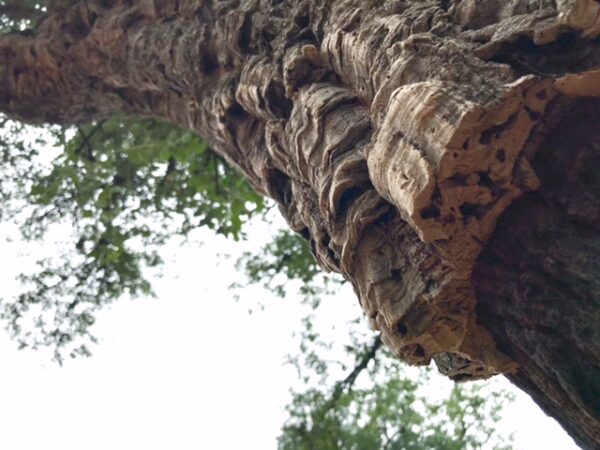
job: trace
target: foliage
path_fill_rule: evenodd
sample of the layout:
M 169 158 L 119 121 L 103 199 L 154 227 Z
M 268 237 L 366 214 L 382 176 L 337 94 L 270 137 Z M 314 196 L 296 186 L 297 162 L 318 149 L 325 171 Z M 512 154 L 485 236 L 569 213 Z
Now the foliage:
M 143 267 L 157 267 L 161 262 L 156 249 L 174 235 L 186 236 L 197 227 L 206 226 L 218 233 L 237 239 L 243 238 L 242 226 L 250 217 L 265 210 L 264 200 L 192 133 L 149 119 L 139 121 L 116 117 L 74 130 L 51 128 L 42 131 L 23 128 L 5 119 L 1 153 L 0 186 L 2 190 L 0 218 L 20 221 L 23 239 L 41 241 L 53 226 L 69 225 L 74 233 L 71 245 L 61 256 L 39 261 L 40 270 L 36 273 L 22 276 L 21 280 L 29 289 L 13 301 L 2 300 L 2 317 L 22 346 L 51 346 L 55 348 L 55 359 L 61 360 L 66 351 L 72 356 L 90 353 L 84 342 L 93 338 L 89 331 L 98 309 L 124 295 L 151 294 L 151 286 L 144 276 Z M 37 147 L 50 144 L 61 149 L 47 171 L 40 167 Z M 22 326 L 27 316 L 36 327 Z
M 351 364 L 328 360 L 331 344 L 326 344 L 313 335 L 309 326 L 302 341 L 301 361 L 294 361 L 302 376 L 302 387 L 294 391 L 292 400 L 287 407 L 288 418 L 279 437 L 279 449 L 284 450 L 339 450 L 386 449 L 409 450 L 465 450 L 485 448 L 500 450 L 512 448 L 512 435 L 504 437 L 495 432 L 494 425 L 500 418 L 501 409 L 513 398 L 505 392 L 487 389 L 482 384 L 454 385 L 440 399 L 432 398 L 429 379 L 430 369 L 421 369 L 409 374 L 408 369 L 382 348 L 379 336 L 370 341 L 360 340 L 354 332 L 351 345 L 346 346 L 347 356 L 354 360 Z M 354 368 L 341 381 L 331 382 L 340 368 L 346 370 L 348 365 Z
M 22 32 L 35 27 L 36 22 L 41 16 L 49 1 L 31 0 L 0 0 L 0 32 L 5 33 L 15 33 Z
M 314 308 L 318 306 L 321 298 L 325 295 L 333 293 L 336 286 L 344 282 L 341 277 L 324 273 L 315 260 L 310 250 L 308 242 L 287 229 L 278 231 L 271 242 L 264 246 L 260 252 L 254 253 L 245 252 L 236 263 L 236 268 L 245 275 L 248 280 L 248 284 L 258 284 L 282 298 L 290 293 L 293 281 L 297 282 L 298 292 L 303 300 Z M 238 289 L 245 287 L 246 285 L 234 282 L 231 287 Z
M 291 294 L 290 287 L 295 280 L 299 285 L 299 293 L 314 311 L 303 319 L 299 350 L 287 361 L 297 369 L 301 385 L 292 391 L 292 399 L 286 408 L 288 417 L 279 437 L 278 446 L 281 450 L 361 450 L 366 449 L 415 450 L 473 450 L 482 448 L 504 450 L 512 448 L 513 436 L 500 436 L 494 427 L 501 417 L 501 411 L 512 399 L 512 395 L 504 391 L 486 387 L 483 383 L 455 384 L 447 380 L 446 396 L 432 398 L 430 388 L 434 377 L 439 384 L 439 375 L 431 376 L 433 368 L 410 369 L 393 357 L 383 346 L 380 338 L 367 331 L 363 320 L 357 318 L 344 325 L 349 335 L 347 345 L 328 341 L 319 333 L 318 318 L 324 305 L 320 302 L 335 291 L 342 281 L 320 271 L 305 241 L 287 230 L 278 233 L 273 241 L 256 254 L 245 253 L 237 264 L 251 283 L 257 283 L 281 297 Z
M 490 398 L 481 395 L 479 386 L 467 388 L 456 384 L 448 397 L 437 402 L 429 401 L 420 388 L 426 380 L 422 378 L 415 380 L 404 376 L 398 371 L 394 371 L 384 383 L 350 391 L 341 395 L 334 406 L 330 405 L 329 399 L 319 388 L 312 388 L 294 397 L 292 404 L 288 406 L 289 418 L 279 439 L 279 448 L 283 450 L 319 449 L 326 450 L 352 449 L 441 450 L 457 450 L 478 449 L 484 446 L 498 450 L 511 448 L 511 436 L 505 440 L 494 434 L 490 424 L 498 420 L 498 412 L 507 399 L 499 393 Z

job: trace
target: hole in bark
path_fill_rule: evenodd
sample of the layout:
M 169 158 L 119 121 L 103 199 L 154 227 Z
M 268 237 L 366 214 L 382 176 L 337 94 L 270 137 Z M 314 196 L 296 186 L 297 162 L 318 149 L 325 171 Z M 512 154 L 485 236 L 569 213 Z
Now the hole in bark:
M 327 234 L 325 234 L 321 240 L 321 248 L 325 248 L 328 258 L 336 264 L 339 260 L 338 256 L 334 250 L 329 244 L 331 243 L 331 237 Z
M 166 78 L 166 68 L 165 64 L 162 63 L 158 63 L 156 66 L 156 70 L 161 73 L 162 76 Z
M 269 43 L 273 41 L 276 37 L 276 35 L 272 33 L 267 30 L 262 30 L 261 33 L 261 35 L 266 42 Z
M 467 202 L 461 205 L 459 209 L 463 217 L 467 217 L 471 216 L 480 219 L 485 215 L 486 209 L 478 205 L 472 204 Z
M 290 179 L 286 174 L 279 170 L 275 169 L 267 170 L 266 181 L 269 195 L 277 201 L 277 202 L 287 206 L 292 196 Z M 305 237 L 302 231 L 301 233 L 307 240 L 310 236 L 310 233 Z
M 536 45 L 530 36 L 521 36 L 513 42 L 502 47 L 498 53 L 492 57 L 490 61 L 510 64 L 517 75 L 534 74 L 547 76 L 553 74 L 557 75 L 572 72 L 579 72 L 585 70 L 589 63 L 589 53 L 584 49 L 590 45 L 580 34 L 574 31 L 567 31 L 557 36 L 554 41 L 544 45 Z
M 518 113 L 514 113 L 516 114 L 511 115 L 507 121 L 503 123 L 489 128 L 483 131 L 481 134 L 479 141 L 481 144 L 486 145 L 490 144 L 493 138 L 499 138 L 503 131 L 507 129 L 512 126 L 516 119 Z
M 440 212 L 439 208 L 433 205 L 429 207 L 423 210 L 422 210 L 420 214 L 422 219 L 427 219 L 436 218 L 440 216 Z
M 418 358 L 422 358 L 425 356 L 425 352 L 424 348 L 420 345 L 416 345 L 416 347 L 413 353 L 414 356 Z
M 304 239 L 309 240 L 310 240 L 310 232 L 308 228 L 303 228 L 303 229 L 299 231 L 299 233 Z
M 329 259 L 337 265 L 339 261 L 339 258 L 334 250 L 329 247 L 327 247 L 327 252 Z
M 247 115 L 247 113 L 240 104 L 236 102 L 231 107 L 228 112 L 228 115 L 236 119 L 242 118 Z
M 372 226 L 379 226 L 383 227 L 384 226 L 388 223 L 392 221 L 396 218 L 398 214 L 397 210 L 394 209 L 396 208 L 390 208 L 378 218 L 374 221 L 372 222 Z
M 477 205 L 472 204 L 468 203 L 463 203 L 459 208 L 460 211 L 463 216 L 470 216 L 475 215 Z
M 402 271 L 399 269 L 395 269 L 390 272 L 390 274 L 391 278 L 399 280 L 402 279 Z
M 300 41 L 300 40 L 317 45 L 318 45 L 319 42 L 316 37 L 312 30 L 309 28 L 304 28 L 303 30 L 298 33 L 297 39 Z
M 362 194 L 363 190 L 361 187 L 355 186 L 346 190 L 341 196 L 338 205 L 338 211 L 341 215 L 346 212 L 354 201 Z
M 445 185 L 456 186 L 463 186 L 467 184 L 466 179 L 467 181 L 467 176 L 463 174 L 459 173 L 457 173 L 447 179 L 444 183 Z
M 477 172 L 479 179 L 478 185 L 483 186 L 489 189 L 495 198 L 502 196 L 502 192 L 498 185 L 492 180 L 488 172 Z M 489 206 L 479 206 L 479 213 L 482 218 L 489 209 Z
M 250 45 L 252 41 L 252 22 L 250 14 L 246 14 L 243 21 L 238 37 L 237 42 L 240 49 L 244 53 L 250 53 Z
M 270 112 L 277 117 L 287 119 L 291 116 L 292 104 L 285 95 L 285 91 L 283 87 L 280 83 L 271 83 L 268 88 L 265 94 L 266 99 Z
M 445 11 L 447 12 L 452 4 L 452 1 L 450 0 L 442 0 L 440 3 L 440 7 Z
M 533 121 L 537 121 L 541 118 L 541 114 L 538 112 L 531 110 L 529 107 L 525 106 L 525 108 L 528 114 Z
M 74 43 L 86 37 L 89 32 L 89 27 L 78 26 L 77 24 L 63 24 L 61 27 L 61 33 L 67 38 L 66 40 Z
M 479 177 L 479 180 L 478 185 L 487 187 L 491 189 L 492 188 L 494 184 L 489 176 L 488 172 L 481 171 L 477 173 Z
M 310 19 L 308 15 L 306 14 L 304 15 L 298 16 L 295 18 L 295 22 L 297 26 L 301 29 L 307 28 L 308 27 L 310 23 Z
M 200 53 L 201 60 L 200 67 L 201 71 L 208 75 L 214 73 L 218 68 L 218 61 L 214 54 L 205 48 L 201 48 Z
M 471 375 L 467 374 L 458 374 L 450 378 L 454 381 L 457 382 L 471 380 Z
M 496 159 L 500 162 L 505 162 L 506 160 L 506 152 L 504 148 L 501 148 L 497 150 L 496 155 Z
M 559 35 L 556 40 L 556 45 L 561 46 L 564 50 L 568 50 L 572 48 L 576 43 L 578 38 L 576 34 L 572 32 L 566 32 L 564 33 Z
M 469 139 L 466 139 L 463 144 L 462 148 L 465 150 L 468 148 L 469 144 Z
M 490 144 L 493 137 L 495 133 L 494 127 L 492 128 L 484 131 L 481 135 L 479 141 L 482 144 L 486 145 Z
M 309 241 L 310 248 L 313 255 L 318 255 L 318 253 L 316 247 L 315 240 L 311 238 Z
M 406 324 L 402 322 L 398 322 L 395 327 L 397 332 L 402 336 L 405 336 L 408 330 Z

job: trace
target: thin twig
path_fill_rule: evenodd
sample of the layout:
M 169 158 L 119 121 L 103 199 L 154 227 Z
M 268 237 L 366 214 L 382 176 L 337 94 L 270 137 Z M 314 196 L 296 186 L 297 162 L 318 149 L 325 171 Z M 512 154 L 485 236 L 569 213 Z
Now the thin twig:
M 91 162 L 95 162 L 95 158 L 93 154 L 93 149 L 90 141 L 96 133 L 100 131 L 106 120 L 100 120 L 95 126 L 87 136 L 81 128 L 77 127 L 78 132 L 82 139 L 82 141 L 73 154 L 79 155 L 85 146 L 87 150 L 87 159 Z

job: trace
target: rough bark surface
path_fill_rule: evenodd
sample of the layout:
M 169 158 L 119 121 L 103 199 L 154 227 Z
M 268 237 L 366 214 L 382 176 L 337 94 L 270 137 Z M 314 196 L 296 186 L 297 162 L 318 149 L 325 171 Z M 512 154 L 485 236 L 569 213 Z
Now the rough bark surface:
M 513 311 L 509 301 L 495 302 L 494 297 L 510 298 L 513 292 L 497 288 L 505 277 L 520 275 L 485 263 L 496 247 L 496 223 L 505 210 L 523 194 L 540 189 L 545 167 L 532 168 L 531 160 L 544 161 L 553 128 L 571 114 L 566 99 L 600 96 L 600 3 L 592 0 L 521 1 L 281 0 L 82 0 L 59 3 L 40 25 L 34 37 L 8 36 L 0 37 L 0 110 L 24 121 L 71 123 L 95 119 L 118 111 L 163 118 L 196 131 L 248 178 L 256 190 L 275 199 L 291 227 L 310 241 L 321 266 L 342 274 L 353 284 L 372 327 L 382 332 L 382 340 L 401 358 L 413 364 L 428 364 L 433 357 L 442 372 L 457 380 L 482 378 L 505 372 L 544 402 L 553 368 L 538 360 L 537 348 L 520 347 L 497 322 Z M 585 447 L 599 446 L 597 405 L 590 419 L 578 419 L 590 404 L 574 401 L 573 414 L 562 416 L 549 407 Z M 564 337 L 532 333 L 526 345 L 559 348 Z M 479 293 L 481 324 L 477 320 L 475 287 Z M 598 377 L 597 358 L 589 370 L 589 377 Z M 514 327 L 535 326 L 524 317 Z M 591 332 L 588 345 L 598 345 L 597 335 Z M 531 296 L 522 314 L 531 314 Z M 567 186 L 560 185 L 572 195 L 584 196 Z M 573 317 L 586 317 L 581 308 Z
M 598 448 L 587 436 L 600 437 L 600 100 L 586 100 L 570 104 L 568 117 L 551 134 L 532 164 L 541 179 L 541 187 L 538 192 L 527 194 L 511 206 L 499 222 L 496 232 L 477 262 L 474 274 L 474 281 L 479 300 L 477 311 L 480 321 L 492 331 L 501 350 L 511 355 L 519 365 L 518 371 L 507 376 L 517 385 L 530 394 L 551 415 L 557 418 L 577 441 L 590 448 Z

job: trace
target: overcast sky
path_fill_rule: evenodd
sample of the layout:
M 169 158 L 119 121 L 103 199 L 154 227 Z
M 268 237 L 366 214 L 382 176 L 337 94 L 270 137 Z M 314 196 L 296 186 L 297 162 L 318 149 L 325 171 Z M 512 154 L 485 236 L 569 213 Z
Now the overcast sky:
M 0 333 L 0 448 L 10 450 L 57 450 L 250 449 L 275 449 L 277 436 L 285 417 L 283 409 L 290 397 L 287 390 L 298 380 L 295 370 L 284 364 L 285 355 L 297 351 L 298 341 L 291 334 L 300 330 L 300 319 L 307 311 L 296 298 L 277 299 L 258 288 L 246 289 L 241 302 L 236 302 L 227 287 L 234 279 L 241 280 L 232 264 L 243 249 L 255 249 L 273 230 L 259 224 L 252 232 L 253 243 L 237 244 L 204 232 L 197 234 L 203 245 L 168 246 L 164 253 L 167 264 L 162 278 L 153 281 L 159 298 L 120 301 L 101 315 L 95 330 L 102 342 L 93 349 L 94 357 L 67 362 L 62 368 L 50 362 L 48 355 L 41 352 L 19 351 L 5 334 Z M 507 411 L 501 430 L 516 430 L 516 448 L 527 450 L 568 450 L 577 448 L 557 424 L 543 414 L 527 396 L 518 393 L 518 399 Z M 26 250 L 35 257 L 52 251 L 52 245 L 26 247 L 20 242 L 7 243 L 0 241 L 3 268 L 0 272 L 0 295 L 5 296 L 17 291 L 16 274 L 30 266 L 26 259 L 18 255 Z M 351 292 L 344 290 L 326 302 L 324 323 L 335 321 L 342 326 L 357 314 L 357 302 Z M 8 227 L 0 224 L 0 237 L 15 232 Z M 267 306 L 248 315 L 248 308 L 256 306 L 259 301 Z M 449 383 L 440 376 L 435 385 L 444 389 Z M 224 253 L 233 254 L 230 260 L 219 257 Z M 497 377 L 500 383 L 510 389 L 510 385 Z

